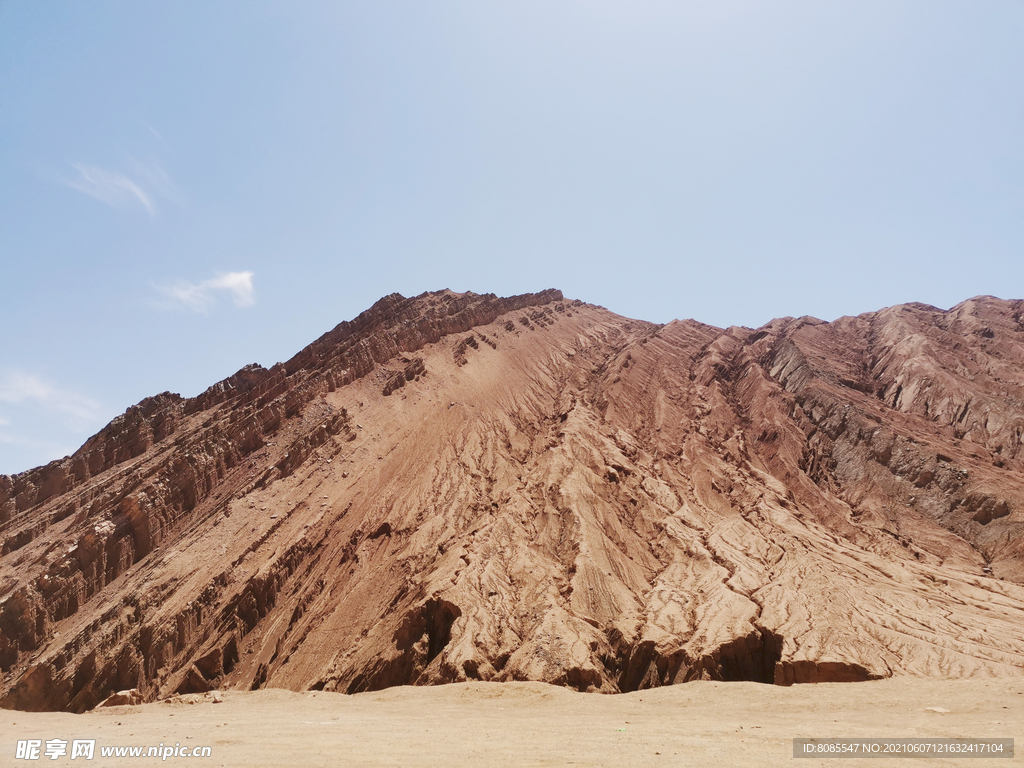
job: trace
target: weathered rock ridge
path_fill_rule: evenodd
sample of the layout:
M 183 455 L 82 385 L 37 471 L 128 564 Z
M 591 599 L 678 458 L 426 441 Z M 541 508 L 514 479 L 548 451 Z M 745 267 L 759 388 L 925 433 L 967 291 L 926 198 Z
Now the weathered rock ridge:
M 0 705 L 24 709 L 90 709 L 115 691 L 135 688 L 146 699 L 182 692 L 269 686 L 347 691 L 464 680 L 537 680 L 607 693 L 706 678 L 786 684 L 909 675 L 959 677 L 1024 674 L 1024 302 L 979 297 L 946 311 L 914 303 L 829 323 L 809 318 L 776 320 L 757 330 L 675 321 L 663 326 L 626 319 L 551 291 L 505 299 L 444 291 L 409 299 L 393 294 L 275 367 L 249 366 L 192 399 L 164 392 L 129 409 L 68 458 L 0 481 Z

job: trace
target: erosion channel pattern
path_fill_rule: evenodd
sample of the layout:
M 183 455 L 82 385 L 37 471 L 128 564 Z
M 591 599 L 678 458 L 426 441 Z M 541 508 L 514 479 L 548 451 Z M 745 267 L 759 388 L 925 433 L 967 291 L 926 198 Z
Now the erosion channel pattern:
M 907 675 L 949 677 L 1024 675 L 1024 304 L 980 296 L 946 311 L 915 303 L 828 323 L 811 318 L 776 320 L 759 329 L 717 328 L 688 320 L 659 325 L 625 318 L 551 291 L 509 298 L 442 291 L 407 299 L 395 293 L 270 370 L 252 364 L 191 400 L 166 392 L 129 409 L 70 457 L 15 476 L 0 476 L 0 704 L 10 709 L 84 711 L 121 689 L 137 688 L 144 699 L 217 688 L 355 691 L 473 679 L 546 681 L 586 691 L 617 692 L 705 679 L 791 684 Z

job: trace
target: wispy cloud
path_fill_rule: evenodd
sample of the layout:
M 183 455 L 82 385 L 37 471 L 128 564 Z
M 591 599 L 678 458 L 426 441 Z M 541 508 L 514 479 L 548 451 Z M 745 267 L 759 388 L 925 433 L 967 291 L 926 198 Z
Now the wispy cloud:
M 245 307 L 255 304 L 253 280 L 253 271 L 222 273 L 213 278 L 197 283 L 180 280 L 167 284 L 154 286 L 165 298 L 156 305 L 165 309 L 179 309 L 184 308 L 199 313 L 209 312 L 216 304 L 219 294 L 228 294 L 236 307 Z
M 64 180 L 66 185 L 90 196 L 116 209 L 120 209 L 141 206 L 152 216 L 156 213 L 153 197 L 138 182 L 121 173 L 86 164 L 74 163 L 73 167 L 79 173 L 76 178 Z
M 37 406 L 59 417 L 72 429 L 84 429 L 93 425 L 102 417 L 102 408 L 97 402 L 75 392 L 57 386 L 33 374 L 16 371 L 0 376 L 0 402 L 16 406 L 29 404 Z M 0 417 L 0 425 L 10 425 L 8 420 Z
M 162 145 L 167 146 L 167 142 L 163 134 L 150 124 L 145 121 L 140 121 L 141 125 L 147 129 Z
M 144 210 L 151 217 L 155 217 L 158 211 L 158 204 L 167 201 L 177 204 L 183 203 L 182 196 L 167 172 L 161 159 L 173 154 L 173 148 L 161 133 L 153 126 L 140 120 L 136 132 L 132 142 L 138 151 L 126 153 L 116 167 L 80 162 L 72 162 L 73 175 L 58 179 L 62 184 L 101 202 L 114 209 L 134 211 Z
M 82 441 L 82 437 L 94 431 L 109 419 L 110 414 L 98 403 L 90 398 L 35 374 L 19 370 L 0 371 L 0 473 L 19 472 L 71 454 Z
M 0 444 L 19 447 L 28 451 L 18 451 L 18 455 L 22 453 L 32 458 L 22 462 L 19 468 L 0 468 L 0 474 L 20 472 L 33 466 L 39 466 L 55 459 L 73 454 L 78 447 L 78 443 L 61 442 L 28 438 L 21 436 L 0 431 Z

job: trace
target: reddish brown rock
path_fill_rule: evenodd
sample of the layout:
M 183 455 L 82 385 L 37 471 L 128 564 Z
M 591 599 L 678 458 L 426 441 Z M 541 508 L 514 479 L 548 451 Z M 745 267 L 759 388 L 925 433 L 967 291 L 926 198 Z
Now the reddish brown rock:
M 894 675 L 957 677 L 1024 674 L 1024 304 L 981 297 L 945 311 L 910 304 L 836 322 L 785 318 L 755 330 L 677 321 L 658 327 L 548 292 L 506 299 L 443 291 L 410 299 L 390 295 L 281 365 L 247 367 L 192 400 L 166 393 L 134 406 L 64 460 L 0 481 L 0 703 L 7 708 L 86 710 L 118 691 L 135 688 L 143 698 L 263 686 L 351 691 L 465 680 L 538 680 L 611 693 L 703 679 L 796 683 L 863 680 Z
M 101 707 L 128 706 L 132 706 L 140 704 L 144 702 L 143 697 L 137 689 L 129 689 L 122 691 L 116 692 L 105 699 L 97 706 Z

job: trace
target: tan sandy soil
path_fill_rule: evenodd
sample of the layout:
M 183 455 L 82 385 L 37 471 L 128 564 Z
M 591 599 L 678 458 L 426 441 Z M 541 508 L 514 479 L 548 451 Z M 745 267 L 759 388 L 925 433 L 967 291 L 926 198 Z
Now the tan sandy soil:
M 863 761 L 792 759 L 793 737 L 918 737 L 1013 738 L 1020 750 L 1024 733 L 1024 681 L 1001 679 L 948 681 L 896 678 L 857 684 L 836 683 L 783 687 L 750 683 L 699 682 L 617 695 L 582 694 L 541 683 L 470 683 L 431 687 L 403 687 L 355 695 L 320 692 L 296 693 L 273 689 L 248 693 L 192 694 L 142 706 L 99 709 L 85 714 L 4 712 L 0 721 L 0 765 L 156 765 L 156 758 L 100 759 L 99 746 L 175 744 L 212 747 L 212 757 L 193 761 L 169 758 L 166 765 L 188 763 L 209 766 L 511 766 L 752 766 L 789 765 L 800 768 L 823 765 L 856 766 Z M 16 739 L 96 738 L 97 752 L 93 762 L 43 759 L 37 762 L 14 759 Z M 1010 766 L 1022 761 L 1019 752 L 1015 759 L 885 759 L 880 766 Z

